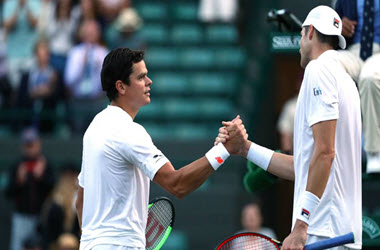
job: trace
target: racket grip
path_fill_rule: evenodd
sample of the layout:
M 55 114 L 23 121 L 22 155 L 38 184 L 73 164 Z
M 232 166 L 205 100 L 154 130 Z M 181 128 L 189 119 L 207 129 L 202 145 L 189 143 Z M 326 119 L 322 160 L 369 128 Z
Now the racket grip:
M 310 244 L 307 245 L 303 248 L 306 250 L 320 250 L 338 246 L 350 243 L 354 243 L 354 235 L 352 232 L 347 234 L 339 236 L 329 239 L 324 240 Z

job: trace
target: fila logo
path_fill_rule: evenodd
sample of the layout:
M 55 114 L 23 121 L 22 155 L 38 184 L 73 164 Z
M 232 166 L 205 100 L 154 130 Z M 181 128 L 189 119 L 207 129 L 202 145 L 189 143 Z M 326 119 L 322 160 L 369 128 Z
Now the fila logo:
M 322 95 L 322 91 L 321 91 L 320 87 L 316 87 L 318 88 L 313 88 L 313 92 L 314 96 Z
M 339 28 L 339 20 L 336 18 L 334 18 L 333 25 L 337 28 Z
M 220 164 L 221 164 L 225 161 L 220 157 L 215 157 L 215 160 Z
M 303 216 L 307 219 L 309 219 L 310 214 L 309 211 L 303 208 L 301 212 L 301 216 Z

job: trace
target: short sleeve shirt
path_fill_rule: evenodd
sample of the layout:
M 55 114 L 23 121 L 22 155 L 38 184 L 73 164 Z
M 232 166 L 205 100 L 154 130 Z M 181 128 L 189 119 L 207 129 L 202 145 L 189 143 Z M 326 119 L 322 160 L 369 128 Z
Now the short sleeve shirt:
M 349 247 L 361 249 L 361 156 L 361 115 L 359 94 L 354 82 L 339 63 L 337 52 L 329 49 L 307 65 L 303 81 L 298 98 L 295 116 L 294 139 L 294 155 L 295 183 L 293 213 L 293 226 L 300 210 L 301 197 L 306 188 L 310 161 L 313 155 L 314 145 L 312 126 L 320 122 L 331 120 L 337 120 L 335 135 L 335 157 L 332 164 L 329 179 L 319 205 L 310 217 L 309 234 L 321 236 L 332 237 L 344 234 L 348 232 L 354 232 L 356 242 Z
M 149 185 L 156 173 L 168 160 L 163 154 L 153 143 L 150 136 L 142 126 L 134 122 L 128 114 L 120 108 L 115 106 L 109 106 L 96 116 L 85 133 L 83 141 L 82 170 L 78 178 L 80 186 L 84 188 L 84 193 L 81 246 L 92 247 L 99 244 L 117 244 L 130 247 L 145 248 L 145 230 L 147 219 L 147 208 L 149 200 Z

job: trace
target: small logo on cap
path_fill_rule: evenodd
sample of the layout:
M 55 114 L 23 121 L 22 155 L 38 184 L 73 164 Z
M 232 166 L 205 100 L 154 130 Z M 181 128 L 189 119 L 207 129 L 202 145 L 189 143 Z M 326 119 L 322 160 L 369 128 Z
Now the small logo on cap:
M 339 28 L 339 20 L 336 18 L 334 18 L 334 20 L 333 25 L 337 28 Z

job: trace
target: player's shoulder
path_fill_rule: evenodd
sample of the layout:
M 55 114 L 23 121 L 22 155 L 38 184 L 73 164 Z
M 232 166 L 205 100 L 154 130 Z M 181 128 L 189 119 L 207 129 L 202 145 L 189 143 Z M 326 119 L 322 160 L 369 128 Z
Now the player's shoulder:
M 308 64 L 305 69 L 304 76 L 305 79 L 309 79 L 310 78 L 315 77 L 315 75 L 317 75 L 321 68 L 320 62 L 319 61 L 315 59 L 316 60 L 311 60 Z
M 146 130 L 141 124 L 134 122 L 132 122 L 131 127 L 132 132 L 136 135 L 134 136 L 139 136 L 141 138 L 142 136 L 145 140 L 147 137 L 150 138 L 150 136 L 148 132 Z

